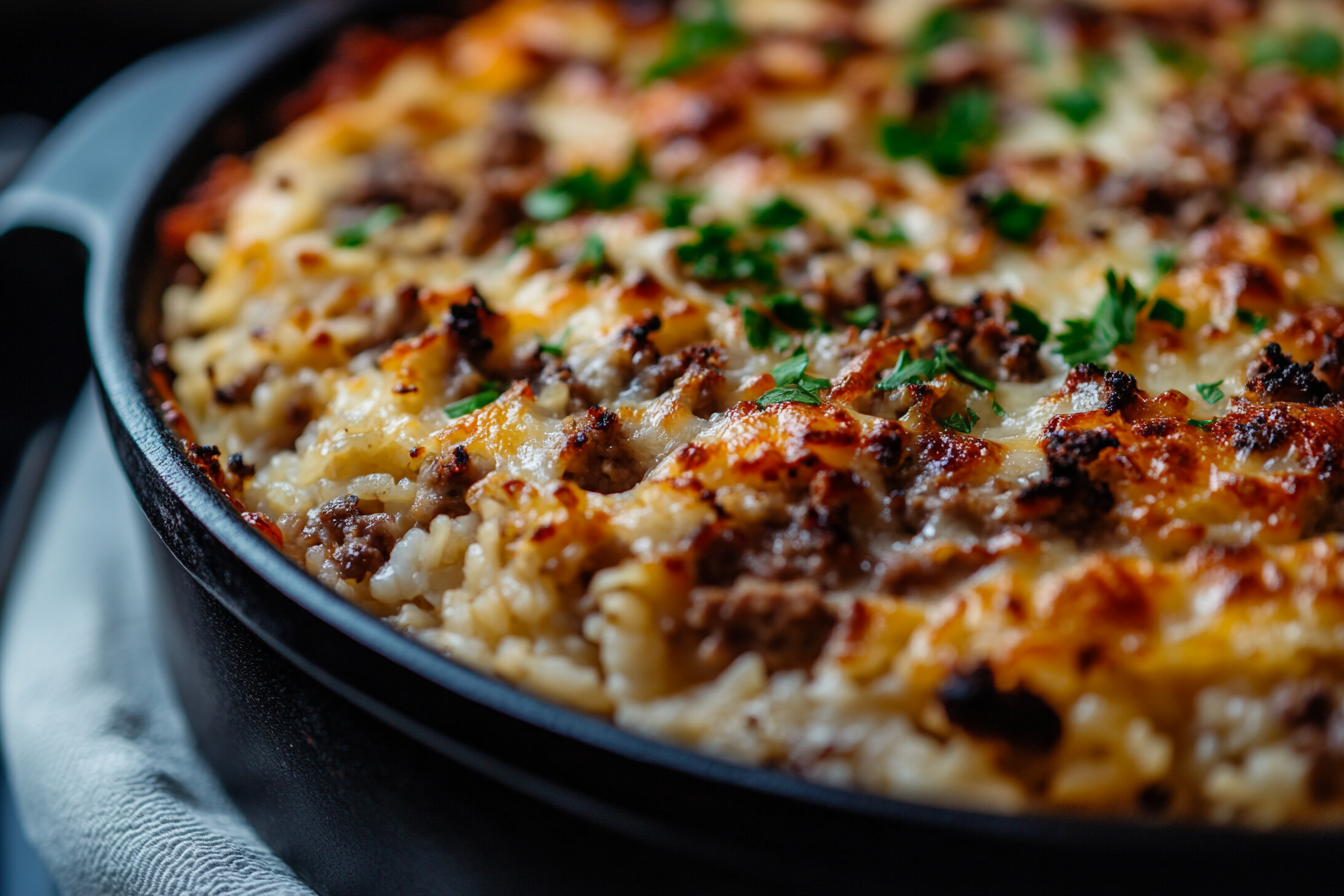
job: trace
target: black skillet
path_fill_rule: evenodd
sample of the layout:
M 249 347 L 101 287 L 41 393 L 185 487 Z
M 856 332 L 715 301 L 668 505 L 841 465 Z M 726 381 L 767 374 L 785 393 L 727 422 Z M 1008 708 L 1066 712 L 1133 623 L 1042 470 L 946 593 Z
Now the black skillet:
M 242 522 L 185 457 L 157 415 L 143 364 L 165 273 L 155 256 L 154 219 L 220 151 L 253 147 L 269 134 L 275 103 L 317 66 L 338 29 L 361 12 L 356 5 L 312 2 L 153 56 L 110 81 L 61 124 L 0 204 L 0 229 L 74 235 L 88 247 L 87 316 L 93 356 L 118 454 L 159 542 L 163 636 L 176 684 L 201 750 L 263 838 L 316 889 L 325 894 L 564 893 L 862 893 L 1073 890 L 1131 892 L 1139 886 L 1293 890 L 1338 887 L 1341 830 L 1256 832 L 1200 826 L 1042 815 L 1011 817 L 934 807 L 823 787 L 775 770 L 745 768 L 643 738 L 525 694 L 421 647 L 353 607 L 302 572 Z

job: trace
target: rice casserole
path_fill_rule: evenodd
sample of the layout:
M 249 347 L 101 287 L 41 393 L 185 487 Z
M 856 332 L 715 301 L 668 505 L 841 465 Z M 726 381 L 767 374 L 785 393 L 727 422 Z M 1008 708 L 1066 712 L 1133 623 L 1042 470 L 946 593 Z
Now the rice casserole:
M 444 30 L 350 32 L 309 86 L 286 101 L 281 134 L 245 157 L 224 157 L 159 224 L 163 252 L 174 267 L 151 369 L 186 450 L 258 530 L 322 583 L 410 637 L 524 689 L 658 739 L 837 786 L 998 812 L 1075 811 L 1265 826 L 1344 822 L 1344 5 L 1296 0 L 1132 0 L 946 4 L 924 0 L 686 0 L 682 3 L 504 0 Z

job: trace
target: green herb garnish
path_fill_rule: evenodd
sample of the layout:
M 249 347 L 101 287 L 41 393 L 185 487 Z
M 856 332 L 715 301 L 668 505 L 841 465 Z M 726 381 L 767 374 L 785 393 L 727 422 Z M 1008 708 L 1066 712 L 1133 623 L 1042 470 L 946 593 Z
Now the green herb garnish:
M 758 406 L 763 407 L 781 402 L 794 401 L 812 405 L 821 404 L 820 390 L 829 388 L 831 384 L 829 380 L 807 375 L 806 370 L 809 363 L 808 353 L 800 346 L 793 356 L 772 368 L 772 376 L 777 386 L 769 390 L 758 399 Z
M 361 246 L 378 233 L 392 226 L 402 217 L 403 211 L 399 205 L 389 204 L 379 207 L 361 221 L 337 231 L 333 238 L 334 245 L 340 248 L 355 248 Z
M 447 406 L 444 410 L 449 418 L 456 419 L 465 416 L 490 404 L 499 398 L 503 385 L 497 382 L 487 381 L 482 383 L 479 390 L 475 395 L 465 398 Z
M 1156 272 L 1159 276 L 1165 276 L 1175 270 L 1178 260 L 1178 251 L 1171 247 L 1160 247 L 1153 253 L 1153 265 Z
M 1207 403 L 1212 404 L 1222 401 L 1226 396 L 1220 388 L 1223 379 L 1214 383 L 1200 384 L 1195 384 L 1195 388 L 1198 393 Z
M 873 324 L 880 316 L 880 308 L 876 305 L 869 304 L 856 309 L 842 312 L 841 317 L 848 323 L 857 327 L 866 328 Z
M 957 176 L 967 172 L 971 150 L 992 143 L 996 132 L 994 95 L 983 88 L 971 87 L 956 91 L 935 111 L 908 121 L 886 121 L 879 126 L 880 146 L 891 159 L 922 158 L 937 172 L 946 176 Z
M 792 343 L 793 337 L 786 331 L 780 328 L 767 316 L 752 308 L 742 308 L 742 318 L 748 343 L 753 349 L 762 350 L 769 348 L 782 352 L 787 350 Z
M 888 391 L 918 380 L 930 380 L 944 373 L 948 373 L 980 389 L 991 391 L 995 388 L 995 383 L 975 372 L 944 346 L 937 346 L 933 358 L 912 359 L 907 349 L 902 351 L 892 372 L 875 386 L 878 390 Z
M 1270 320 L 1266 317 L 1255 313 L 1248 309 L 1238 308 L 1235 313 L 1236 319 L 1251 329 L 1253 334 L 1260 334 L 1268 325 Z
M 956 413 L 945 419 L 937 421 L 944 427 L 965 434 L 969 434 L 980 419 L 973 409 L 968 407 L 962 412 Z
M 536 239 L 536 225 L 529 222 L 525 222 L 516 226 L 513 230 L 511 236 L 515 249 L 519 249 L 535 245 Z
M 1164 298 L 1157 298 L 1148 312 L 1149 319 L 1167 323 L 1178 329 L 1183 329 L 1186 317 L 1186 312 L 1178 306 Z
M 1337 207 L 1331 211 L 1331 221 L 1338 232 L 1344 232 L 1344 207 Z
M 1211 419 L 1194 419 L 1192 418 L 1187 420 L 1187 423 L 1192 426 L 1201 429 L 1208 429 L 1214 421 Z
M 1044 345 L 1050 334 L 1049 327 L 1036 312 L 1029 308 L 1016 302 L 1011 302 L 1009 309 L 1008 317 L 1017 324 L 1019 331 L 1023 334 L 1035 340 L 1039 344 Z
M 780 293 L 764 296 L 763 302 L 777 320 L 792 329 L 803 331 L 825 329 L 824 323 L 809 311 L 797 296 L 787 293 Z
M 997 400 L 998 399 L 992 399 L 992 412 L 1001 419 L 1006 419 L 1007 413 Z
M 750 218 L 751 224 L 770 229 L 785 229 L 796 226 L 806 219 L 807 213 L 803 208 L 785 197 L 780 196 L 767 203 L 754 209 L 751 214 Z
M 718 282 L 738 280 L 747 280 L 764 283 L 774 283 L 777 279 L 776 265 L 769 244 L 756 249 L 744 244 L 736 228 L 720 222 L 713 222 L 697 229 L 696 240 L 677 247 L 676 253 L 679 261 L 688 266 L 690 275 L 694 278 Z
M 1337 35 L 1327 30 L 1319 28 L 1308 28 L 1294 35 L 1262 34 L 1253 39 L 1248 54 L 1248 65 L 1255 66 L 1283 63 L 1293 65 L 1305 73 L 1319 75 L 1331 75 L 1337 73 L 1344 65 L 1344 46 Z
M 1100 115 L 1104 107 L 1102 99 L 1098 91 L 1090 86 L 1081 86 L 1072 89 L 1054 93 L 1049 100 L 1050 108 L 1077 127 L 1083 127 Z
M 636 152 L 623 172 L 613 180 L 605 180 L 595 169 L 588 167 L 560 178 L 530 192 L 523 198 L 523 209 L 530 218 L 542 221 L 554 221 L 563 219 L 579 211 L 608 211 L 627 205 L 631 200 L 637 187 L 649 177 L 649 170 L 642 153 Z
M 905 245 L 909 243 L 909 239 L 898 223 L 872 218 L 868 223 L 856 227 L 850 232 L 854 238 L 876 246 L 886 246 Z
M 1100 363 L 1119 345 L 1130 344 L 1134 341 L 1137 314 L 1146 304 L 1127 275 L 1121 281 L 1112 268 L 1106 273 L 1107 291 L 1090 320 L 1072 319 L 1064 321 L 1065 331 L 1059 337 L 1062 358 L 1071 366 L 1081 363 Z
M 1047 205 L 1027 201 L 1014 191 L 1010 190 L 997 195 L 990 203 L 987 210 L 988 220 L 1004 238 L 1016 243 L 1028 243 L 1034 238 L 1042 223 L 1048 209 Z
M 673 77 L 695 68 L 738 47 L 745 42 L 745 37 L 734 23 L 724 0 L 710 0 L 706 17 L 694 19 L 678 18 L 663 56 L 646 73 L 643 80 L 647 83 L 663 78 Z
M 563 354 L 563 348 L 572 328 L 567 327 L 556 342 L 552 343 L 548 343 L 539 339 L 539 351 L 560 358 Z
M 595 277 L 608 267 L 608 262 L 604 240 L 598 234 L 589 234 L 585 239 L 580 253 L 575 260 L 575 267 L 576 271 L 584 272 L 590 278 Z
M 698 201 L 698 197 L 693 194 L 675 192 L 668 195 L 665 199 L 663 224 L 668 228 L 677 228 L 689 226 L 691 222 L 691 213 Z
M 944 45 L 967 35 L 969 23 L 964 13 L 950 8 L 943 8 L 935 11 L 924 19 L 913 36 L 911 48 L 915 53 L 926 54 Z

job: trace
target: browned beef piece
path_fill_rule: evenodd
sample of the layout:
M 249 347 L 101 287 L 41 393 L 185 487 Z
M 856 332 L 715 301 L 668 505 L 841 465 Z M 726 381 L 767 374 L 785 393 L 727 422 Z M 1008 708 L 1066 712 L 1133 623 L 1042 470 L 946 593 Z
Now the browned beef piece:
M 1252 371 L 1252 375 L 1246 384 L 1246 390 L 1265 401 L 1298 403 L 1318 406 L 1329 403 L 1337 398 L 1328 385 L 1313 374 L 1313 362 L 1298 364 L 1285 354 L 1278 343 L 1271 343 L 1265 347 Z
M 437 211 L 453 211 L 461 202 L 455 191 L 434 179 L 424 168 L 418 157 L 410 149 L 399 147 L 380 151 L 370 157 L 364 179 L 347 200 L 354 205 L 374 205 L 395 204 L 414 216 Z
M 1108 484 L 1093 480 L 1086 469 L 1106 449 L 1120 447 L 1117 438 L 1107 429 L 1053 432 L 1047 436 L 1045 449 L 1048 471 L 1047 478 L 1024 489 L 1016 496 L 1017 506 L 1031 516 L 1049 518 L 1063 526 L 1080 526 L 1108 512 L 1114 507 L 1115 500 Z
M 463 445 L 457 445 L 444 453 L 428 459 L 421 467 L 418 475 L 416 496 L 410 511 L 411 518 L 418 524 L 426 526 L 437 516 L 446 514 L 451 517 L 463 516 L 470 512 L 466 499 L 466 491 L 482 476 Z
M 914 328 L 915 337 L 923 344 L 943 344 L 976 372 L 996 381 L 1037 382 L 1045 376 L 1039 357 L 1040 346 L 1033 338 L 1019 333 L 1016 323 L 1009 320 L 1010 300 L 1006 295 L 981 293 L 971 304 L 958 306 L 939 304 L 923 315 Z
M 724 381 L 721 371 L 727 362 L 723 347 L 713 344 L 706 343 L 690 346 L 677 353 L 660 359 L 640 372 L 634 382 L 646 394 L 652 397 L 665 393 L 677 383 L 691 394 L 691 410 L 696 416 L 707 417 L 718 410 L 718 396 Z
M 475 363 L 483 359 L 493 348 L 494 342 L 489 334 L 498 330 L 505 320 L 490 309 L 481 295 L 473 288 L 468 301 L 450 306 L 447 325 L 461 350 Z
M 709 586 L 694 589 L 684 619 L 686 628 L 700 637 L 698 652 L 702 661 L 713 668 L 721 668 L 743 653 L 750 651 L 759 653 L 770 671 L 809 668 L 820 654 L 836 622 L 836 613 L 826 603 L 821 588 L 813 581 L 803 580 L 782 583 L 753 577 L 741 577 L 730 588 Z
M 880 305 L 881 309 L 881 318 L 897 332 L 906 332 L 915 326 L 918 321 L 935 308 L 937 304 L 929 288 L 927 278 L 905 270 L 900 270 L 895 285 L 882 296 Z
M 622 433 L 620 419 L 615 413 L 600 407 L 593 407 L 584 414 L 567 418 L 564 423 L 567 442 L 561 453 L 561 461 L 565 469 L 563 478 L 574 483 L 584 490 L 610 494 L 626 491 L 635 486 L 643 477 L 644 471 L 630 450 Z
M 998 690 L 992 669 L 985 664 L 966 672 L 954 673 L 939 688 L 938 697 L 950 722 L 974 737 L 1001 740 L 1018 749 L 1040 752 L 1052 750 L 1062 737 L 1062 723 L 1056 711 L 1044 700 L 1021 685 L 1010 691 Z
M 523 219 L 521 204 L 523 196 L 545 179 L 543 159 L 544 143 L 526 122 L 518 106 L 506 103 L 500 109 L 491 131 L 487 136 L 487 147 L 473 186 L 466 196 L 459 217 L 458 248 L 467 255 L 476 256 L 485 253 L 514 225 Z
M 358 498 L 352 494 L 330 501 L 318 508 L 303 530 L 303 539 L 310 544 L 320 543 L 327 547 L 343 578 L 360 581 L 383 566 L 389 557 L 397 538 L 395 521 L 387 513 L 364 513 L 360 511 Z

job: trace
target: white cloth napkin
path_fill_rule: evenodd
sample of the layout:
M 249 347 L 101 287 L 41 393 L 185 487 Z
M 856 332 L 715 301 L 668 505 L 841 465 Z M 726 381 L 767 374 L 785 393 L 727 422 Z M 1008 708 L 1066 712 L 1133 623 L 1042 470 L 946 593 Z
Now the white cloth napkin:
M 36 509 L 7 601 L 0 655 L 0 715 L 4 755 L 25 829 L 65 896 L 225 896 L 314 896 L 253 832 L 196 751 L 160 652 L 153 612 L 147 526 L 116 460 L 92 389 L 85 390 L 64 432 Z

